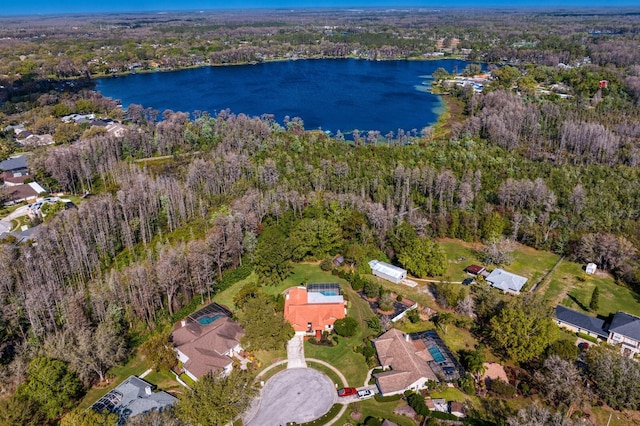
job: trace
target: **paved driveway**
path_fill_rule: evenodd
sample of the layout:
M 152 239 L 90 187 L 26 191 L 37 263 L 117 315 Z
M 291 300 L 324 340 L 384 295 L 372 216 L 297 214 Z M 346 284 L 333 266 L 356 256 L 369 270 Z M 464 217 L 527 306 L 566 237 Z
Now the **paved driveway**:
M 0 219 L 0 234 L 6 232 L 10 232 L 12 227 L 11 220 L 16 218 L 22 216 L 26 215 L 28 211 L 28 205 L 19 207 L 13 212 L 8 215 L 4 218 Z
M 308 368 L 295 368 L 285 370 L 276 374 L 266 383 L 261 395 L 260 407 L 255 417 L 248 422 L 248 426 L 276 426 L 285 425 L 289 422 L 305 423 L 316 419 L 327 413 L 337 399 L 336 387 L 327 376 L 316 370 Z

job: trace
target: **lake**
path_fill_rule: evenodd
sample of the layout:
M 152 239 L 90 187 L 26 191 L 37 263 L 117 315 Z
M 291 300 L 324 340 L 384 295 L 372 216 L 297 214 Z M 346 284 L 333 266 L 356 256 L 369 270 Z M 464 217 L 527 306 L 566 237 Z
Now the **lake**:
M 97 89 L 105 96 L 120 100 L 124 108 L 133 103 L 163 111 L 168 109 L 181 112 L 206 111 L 213 115 L 224 109 L 253 116 L 272 114 L 281 124 L 286 116 L 302 118 L 306 129 L 321 129 L 327 131 L 348 133 L 355 129 L 362 131 L 379 130 L 383 136 L 391 131 L 420 129 L 435 123 L 444 106 L 440 97 L 429 93 L 432 72 L 441 66 L 450 72 L 463 69 L 468 63 L 462 60 L 396 61 L 373 61 L 350 59 L 322 59 L 273 62 L 253 65 L 206 67 L 170 72 L 155 72 L 97 79 Z

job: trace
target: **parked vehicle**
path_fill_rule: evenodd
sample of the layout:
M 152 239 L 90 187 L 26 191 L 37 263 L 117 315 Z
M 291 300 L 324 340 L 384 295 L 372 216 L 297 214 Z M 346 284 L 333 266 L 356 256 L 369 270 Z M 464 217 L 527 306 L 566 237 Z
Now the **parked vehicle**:
M 578 344 L 578 348 L 583 351 L 587 350 L 589 347 L 589 343 L 585 342 L 581 342 Z
M 357 389 L 352 387 L 346 387 L 348 388 L 343 388 L 338 390 L 338 395 L 339 397 L 343 397 L 352 396 L 357 394 Z
M 368 389 L 358 390 L 357 394 L 360 399 L 363 399 L 372 397 L 374 394 L 372 390 Z

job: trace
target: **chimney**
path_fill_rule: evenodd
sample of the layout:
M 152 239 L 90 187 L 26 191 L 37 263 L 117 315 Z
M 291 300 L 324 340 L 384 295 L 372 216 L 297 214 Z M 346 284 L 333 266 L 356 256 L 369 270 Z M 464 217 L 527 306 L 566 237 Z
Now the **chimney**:
M 185 327 L 186 325 L 186 320 L 181 320 L 181 327 Z
M 145 392 L 147 396 L 151 396 L 152 395 L 152 391 L 151 386 L 146 386 L 145 388 Z
M 405 334 L 405 339 L 408 343 L 409 342 L 411 341 L 410 336 L 409 334 Z

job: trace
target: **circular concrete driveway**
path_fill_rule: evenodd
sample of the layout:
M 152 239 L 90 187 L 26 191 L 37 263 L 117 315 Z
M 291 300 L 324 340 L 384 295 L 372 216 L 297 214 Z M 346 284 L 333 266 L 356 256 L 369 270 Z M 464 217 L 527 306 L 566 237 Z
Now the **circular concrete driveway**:
M 282 371 L 273 376 L 266 384 L 261 394 L 260 406 L 257 413 L 253 419 L 249 421 L 248 426 L 274 426 L 285 425 L 289 422 L 304 423 L 317 419 L 329 411 L 332 405 L 336 402 L 337 396 L 334 384 L 327 376 L 316 370 L 308 368 L 296 368 Z

